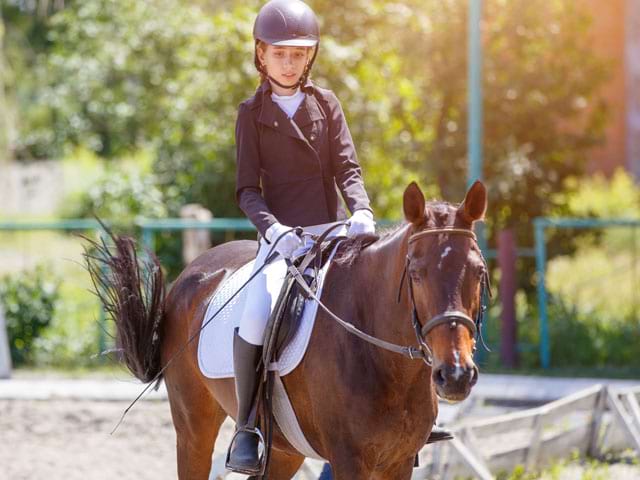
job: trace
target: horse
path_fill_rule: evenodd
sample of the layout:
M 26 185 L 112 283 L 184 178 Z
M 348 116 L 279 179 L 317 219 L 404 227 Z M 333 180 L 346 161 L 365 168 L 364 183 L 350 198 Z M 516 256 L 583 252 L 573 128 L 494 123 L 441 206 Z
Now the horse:
M 488 279 L 487 267 L 472 231 L 474 223 L 483 218 L 487 207 L 486 187 L 479 180 L 471 186 L 459 206 L 438 200 L 427 202 L 415 181 L 407 186 L 403 195 L 404 222 L 370 242 L 348 241 L 341 259 L 333 261 L 326 275 L 320 301 L 337 316 L 374 337 L 403 344 L 419 344 L 424 358 L 411 359 L 367 342 L 345 330 L 324 311 L 319 309 L 308 348 L 299 366 L 282 379 L 304 435 L 314 450 L 330 463 L 335 480 L 410 479 L 417 452 L 425 445 L 438 411 L 438 396 L 455 403 L 465 399 L 478 379 L 478 369 L 473 360 L 476 344 L 477 318 L 481 315 L 484 281 Z M 237 413 L 234 379 L 208 379 L 198 370 L 197 339 L 209 300 L 227 277 L 255 257 L 257 242 L 246 240 L 231 241 L 205 251 L 182 271 L 166 294 L 159 261 L 152 255 L 145 273 L 132 238 L 114 236 L 116 253 L 105 252 L 110 273 L 100 286 L 111 290 L 100 297 L 116 323 L 116 339 L 128 368 L 143 383 L 165 380 L 177 442 L 177 464 L 179 480 L 208 480 L 211 468 L 213 446 L 224 419 Z M 290 445 L 275 424 L 268 471 L 263 476 L 250 478 L 290 479 L 306 459 Z M 94 267 L 94 276 L 105 272 Z

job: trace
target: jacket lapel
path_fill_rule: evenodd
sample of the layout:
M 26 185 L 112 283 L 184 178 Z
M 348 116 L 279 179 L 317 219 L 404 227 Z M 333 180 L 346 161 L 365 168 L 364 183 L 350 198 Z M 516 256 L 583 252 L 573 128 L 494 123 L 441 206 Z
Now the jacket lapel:
M 325 119 L 324 113 L 313 93 L 313 86 L 310 80 L 301 88 L 305 96 L 300 106 L 294 115 L 292 119 L 289 119 L 279 106 L 272 100 L 271 95 L 272 90 L 267 80 L 258 88 L 262 95 L 261 109 L 258 120 L 262 124 L 278 131 L 284 134 L 302 141 L 309 145 L 301 130 L 304 127 L 315 121 Z
M 294 115 L 293 120 L 294 118 L 296 124 L 301 128 L 315 121 L 321 120 L 325 118 L 325 116 L 317 100 L 312 92 L 305 91 L 305 97 L 300 106 Z

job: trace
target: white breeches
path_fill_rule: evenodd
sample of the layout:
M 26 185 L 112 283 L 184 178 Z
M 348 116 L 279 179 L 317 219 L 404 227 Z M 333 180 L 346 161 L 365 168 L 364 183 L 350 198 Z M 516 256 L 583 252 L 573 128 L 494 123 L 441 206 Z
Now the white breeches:
M 286 263 L 282 257 L 278 256 L 259 273 L 245 288 L 247 289 L 245 306 L 239 324 L 239 335 L 246 341 L 255 345 L 262 345 L 264 341 L 264 331 L 271 312 L 277 300 L 286 272 Z M 252 274 L 262 266 L 271 247 L 265 240 L 261 237 L 257 256 L 253 267 Z M 326 230 L 332 223 L 303 227 L 304 231 L 318 235 Z M 304 245 L 294 253 L 294 257 L 302 255 L 312 247 L 313 241 L 308 236 L 303 236 Z M 346 234 L 347 229 L 344 225 L 330 232 L 329 237 Z

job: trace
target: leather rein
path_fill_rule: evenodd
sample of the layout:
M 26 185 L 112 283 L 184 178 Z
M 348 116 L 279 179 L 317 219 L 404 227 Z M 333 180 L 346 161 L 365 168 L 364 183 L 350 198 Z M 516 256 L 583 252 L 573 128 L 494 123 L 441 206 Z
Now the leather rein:
M 422 325 L 418 314 L 413 291 L 413 284 L 409 274 L 407 286 L 412 305 L 412 321 L 418 346 L 402 346 L 372 336 L 360 330 L 352 324 L 343 320 L 326 307 L 304 280 L 302 274 L 312 258 L 319 252 L 321 244 L 330 232 L 347 222 L 340 222 L 330 227 L 318 237 L 314 246 L 307 254 L 301 263 L 301 269 L 297 268 L 288 258 L 286 261 L 289 271 L 306 294 L 315 300 L 322 309 L 335 321 L 349 332 L 376 346 L 402 355 L 411 359 L 421 359 L 430 367 L 433 363 L 433 354 L 425 339 L 426 335 L 437 326 L 448 323 L 452 328 L 456 328 L 458 324 L 464 325 L 475 339 L 481 335 L 481 329 L 486 309 L 484 301 L 486 291 L 491 297 L 491 290 L 486 262 L 479 247 L 478 248 L 485 267 L 481 283 L 481 305 L 475 320 L 471 319 L 468 315 L 460 311 L 446 311 L 430 319 Z M 472 239 L 477 247 L 477 240 L 473 230 L 448 227 L 426 229 L 413 234 L 409 238 L 408 244 L 428 236 L 445 234 L 450 235 L 463 235 Z M 412 258 L 408 254 L 398 290 L 398 304 L 400 301 L 402 287 Z

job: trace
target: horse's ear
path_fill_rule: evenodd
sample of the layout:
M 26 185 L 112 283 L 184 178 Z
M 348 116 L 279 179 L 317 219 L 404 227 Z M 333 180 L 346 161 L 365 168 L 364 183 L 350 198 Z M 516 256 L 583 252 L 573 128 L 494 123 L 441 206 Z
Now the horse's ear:
M 411 182 L 405 190 L 403 196 L 403 208 L 405 217 L 407 221 L 414 224 L 418 224 L 424 221 L 425 217 L 425 199 L 423 194 L 416 182 Z
M 476 180 L 467 192 L 465 198 L 458 209 L 463 218 L 470 223 L 483 219 L 487 208 L 487 191 L 485 186 L 481 181 Z

